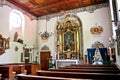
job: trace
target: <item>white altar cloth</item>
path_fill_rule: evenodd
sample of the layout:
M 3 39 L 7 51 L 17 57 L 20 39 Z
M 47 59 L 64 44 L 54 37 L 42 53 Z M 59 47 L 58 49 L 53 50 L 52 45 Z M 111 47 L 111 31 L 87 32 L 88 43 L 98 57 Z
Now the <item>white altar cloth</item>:
M 56 68 L 61 67 L 68 66 L 72 64 L 80 64 L 80 60 L 76 60 L 66 59 L 64 60 L 56 60 Z

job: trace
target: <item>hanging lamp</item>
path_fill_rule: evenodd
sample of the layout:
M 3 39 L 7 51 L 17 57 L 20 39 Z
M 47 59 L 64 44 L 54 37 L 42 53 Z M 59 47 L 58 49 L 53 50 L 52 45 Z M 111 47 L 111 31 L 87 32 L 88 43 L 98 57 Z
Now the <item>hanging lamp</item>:
M 47 39 L 55 33 L 50 32 L 50 34 L 47 30 L 47 22 L 49 19 L 50 18 L 46 16 L 46 31 L 45 32 L 41 32 L 39 33 L 41 37 L 42 40 L 49 40 Z

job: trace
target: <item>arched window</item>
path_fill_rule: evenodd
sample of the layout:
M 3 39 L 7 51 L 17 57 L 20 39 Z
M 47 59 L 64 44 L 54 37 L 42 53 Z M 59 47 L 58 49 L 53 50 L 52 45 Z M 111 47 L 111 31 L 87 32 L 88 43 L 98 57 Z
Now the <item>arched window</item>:
M 10 13 L 9 18 L 9 29 L 12 33 L 15 32 L 19 32 L 17 33 L 21 34 L 21 37 L 23 35 L 24 31 L 24 26 L 25 22 L 23 13 L 19 12 L 21 11 L 16 10 L 12 10 Z

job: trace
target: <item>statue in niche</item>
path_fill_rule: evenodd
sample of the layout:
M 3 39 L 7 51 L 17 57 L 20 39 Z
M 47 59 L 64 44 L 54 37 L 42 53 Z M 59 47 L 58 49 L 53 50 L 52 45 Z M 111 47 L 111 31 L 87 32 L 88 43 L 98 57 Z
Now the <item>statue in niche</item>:
M 12 41 L 16 42 L 18 38 L 18 33 L 16 31 L 14 35 L 14 40 Z
M 7 49 L 11 48 L 9 46 L 10 41 L 10 37 L 9 36 L 6 40 L 6 49 Z

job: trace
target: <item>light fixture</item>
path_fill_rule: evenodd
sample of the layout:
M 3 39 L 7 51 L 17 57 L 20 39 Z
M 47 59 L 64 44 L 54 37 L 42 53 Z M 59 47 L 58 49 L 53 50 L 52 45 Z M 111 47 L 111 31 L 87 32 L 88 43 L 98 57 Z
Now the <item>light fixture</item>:
M 49 20 L 49 16 L 46 16 L 46 31 L 44 32 L 40 32 L 38 33 L 41 37 L 42 40 L 49 40 L 47 39 L 55 33 L 52 32 L 48 32 L 47 29 L 47 21 Z
M 31 1 L 29 0 L 19 0 L 20 3 L 25 3 Z

